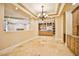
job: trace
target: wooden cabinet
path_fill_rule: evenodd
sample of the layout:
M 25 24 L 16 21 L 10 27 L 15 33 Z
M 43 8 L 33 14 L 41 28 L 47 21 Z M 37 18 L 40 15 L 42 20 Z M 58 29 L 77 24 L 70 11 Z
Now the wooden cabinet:
M 70 36 L 67 35 L 67 45 L 70 49 L 71 46 L 69 45 L 71 45 Z
M 67 36 L 67 45 L 70 50 L 77 56 L 79 56 L 79 37 L 78 36 L 68 35 Z
M 75 39 L 75 55 L 78 55 L 79 57 L 79 39 Z
M 41 36 L 53 36 L 54 35 L 53 32 L 49 31 L 40 31 L 39 34 Z
M 67 35 L 67 43 L 68 41 L 67 45 L 72 52 L 76 55 L 79 56 L 79 6 L 75 8 L 72 12 L 72 21 L 73 19 L 72 24 L 72 33 L 74 34 L 71 35 Z
M 71 49 L 74 54 L 75 48 L 75 40 L 72 36 L 70 40 L 71 40 Z
M 74 27 L 72 27 L 73 31 L 72 29 L 73 33 L 73 35 L 79 35 L 79 6 L 73 10 L 72 15 L 73 19 L 72 17 L 73 21 L 72 25 L 73 24 L 72 26 Z
M 77 21 L 78 19 L 77 24 L 77 31 L 78 29 L 77 33 L 79 36 L 79 8 L 78 10 L 78 14 L 77 17 L 78 17 Z
M 39 23 L 39 35 L 46 36 L 53 36 L 55 33 L 55 21 L 54 23 L 50 22 L 45 22 L 47 23 L 43 22 L 45 23 Z

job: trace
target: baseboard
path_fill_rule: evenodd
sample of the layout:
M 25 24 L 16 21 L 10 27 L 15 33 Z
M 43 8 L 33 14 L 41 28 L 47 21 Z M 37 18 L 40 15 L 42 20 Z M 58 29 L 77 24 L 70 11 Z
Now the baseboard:
M 32 38 L 31 38 L 25 41 L 23 41 L 15 45 L 8 47 L 4 49 L 0 50 L 0 55 L 5 54 L 12 51 L 13 49 L 23 44 L 24 43 L 28 42 L 37 38 L 39 37 L 37 36 Z

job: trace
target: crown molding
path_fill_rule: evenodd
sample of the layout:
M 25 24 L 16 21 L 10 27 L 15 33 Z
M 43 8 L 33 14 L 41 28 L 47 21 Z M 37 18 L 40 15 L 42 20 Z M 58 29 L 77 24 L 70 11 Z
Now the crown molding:
M 30 11 L 30 10 L 26 8 L 20 3 L 16 3 L 14 4 L 13 2 L 13 5 L 17 7 L 29 15 L 30 19 L 38 19 L 37 16 L 38 15 L 36 15 Z M 60 14 L 63 9 L 65 4 L 63 3 L 64 4 L 59 3 L 59 5 L 58 5 L 56 14 L 49 14 L 48 16 L 52 18 L 60 15 Z
M 49 14 L 49 16 L 57 15 L 59 11 L 62 4 L 60 3 L 59 3 L 57 8 L 57 12 L 54 14 Z
M 24 12 L 29 15 L 29 18 L 36 19 L 36 17 L 32 12 L 28 11 L 29 10 L 22 7 L 22 6 L 16 3 L 12 3 L 14 6 L 18 8 Z

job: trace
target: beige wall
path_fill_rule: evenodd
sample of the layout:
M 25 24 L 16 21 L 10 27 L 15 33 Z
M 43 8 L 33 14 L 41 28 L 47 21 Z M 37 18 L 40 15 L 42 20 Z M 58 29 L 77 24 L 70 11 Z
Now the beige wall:
M 37 31 L 38 33 L 38 20 L 30 20 L 30 25 L 31 23 L 30 30 Z
M 70 12 L 66 12 L 66 34 L 70 34 L 71 36 L 72 32 L 72 13 Z
M 37 22 L 35 23 L 31 23 L 30 26 L 30 30 L 29 31 L 25 31 L 15 32 L 3 32 L 3 28 L 2 24 L 3 26 L 4 14 L 4 4 L 0 4 L 0 49 L 2 49 L 7 48 L 22 42 L 26 40 L 32 39 L 33 38 L 37 36 Z M 12 15 L 14 16 L 15 15 L 16 17 L 17 13 L 14 11 L 12 12 L 16 13 Z M 7 13 L 6 15 L 11 15 L 12 16 L 11 12 L 10 14 Z M 25 17 L 24 14 L 18 13 L 20 14 Z M 18 17 L 21 17 L 19 14 Z M 36 31 L 35 29 L 36 27 Z
M 55 20 L 55 38 L 56 40 L 60 40 L 63 41 L 63 15 L 56 17 Z
M 30 31 L 34 31 L 32 32 L 37 35 L 34 36 L 38 36 L 38 21 L 36 20 L 31 19 L 30 22 Z
M 4 32 L 0 32 L 0 49 L 6 48 L 14 45 L 22 42 L 26 40 L 31 39 L 36 36 L 35 31 L 28 31 L 26 32 L 6 32 L 8 33 Z
M 56 17 L 56 35 L 55 36 L 59 40 L 58 38 L 60 38 L 62 42 L 63 40 L 64 29 L 65 29 L 66 32 L 66 34 L 72 34 L 72 14 L 70 13 L 70 10 L 72 10 L 73 7 L 71 3 L 66 3 L 65 7 L 63 9 L 61 13 L 60 16 Z M 65 13 L 65 19 L 64 19 L 64 13 Z M 65 25 L 65 28 L 64 28 L 64 25 Z M 65 21 L 65 22 L 64 21 Z M 64 24 L 65 23 L 65 24 Z
M 4 13 L 4 4 L 0 4 L 0 29 L 1 33 L 3 30 L 3 25 Z

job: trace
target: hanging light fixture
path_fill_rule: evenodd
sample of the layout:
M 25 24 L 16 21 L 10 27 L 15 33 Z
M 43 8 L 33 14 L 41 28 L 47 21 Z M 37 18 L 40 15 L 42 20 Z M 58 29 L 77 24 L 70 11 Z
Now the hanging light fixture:
M 46 14 L 44 10 L 43 11 L 44 6 L 41 6 L 42 10 L 42 11 L 38 16 L 39 18 L 43 20 L 47 18 L 48 15 Z

